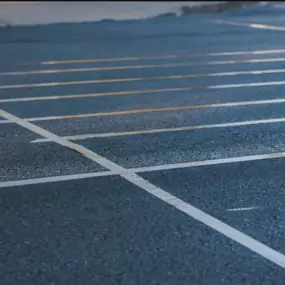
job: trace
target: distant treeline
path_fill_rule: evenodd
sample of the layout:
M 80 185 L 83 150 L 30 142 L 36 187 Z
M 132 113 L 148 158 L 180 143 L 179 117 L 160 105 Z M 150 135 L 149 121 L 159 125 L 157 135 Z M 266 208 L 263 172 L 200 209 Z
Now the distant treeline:
M 191 6 L 182 6 L 180 9 L 181 14 L 187 14 L 206 13 L 218 13 L 240 8 L 247 7 L 260 5 L 260 3 L 264 3 L 266 1 L 229 1 L 221 3 L 199 5 Z M 268 2 L 268 4 L 273 4 L 284 3 L 285 1 L 271 1 L 273 2 Z M 170 16 L 176 14 L 171 12 L 160 16 Z
M 235 1 L 229 2 L 230 1 L 227 2 L 214 4 L 210 4 L 198 6 L 194 6 L 190 7 L 191 6 L 185 6 L 181 7 L 181 11 L 183 14 L 200 13 L 211 13 L 228 11 L 229 10 L 234 9 L 251 6 L 254 6 L 260 3 L 261 1 Z

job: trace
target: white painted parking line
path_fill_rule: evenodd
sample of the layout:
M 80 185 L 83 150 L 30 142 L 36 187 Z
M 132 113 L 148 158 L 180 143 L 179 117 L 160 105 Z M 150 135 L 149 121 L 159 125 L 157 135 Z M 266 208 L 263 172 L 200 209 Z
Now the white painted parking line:
M 285 27 L 272 25 L 268 25 L 255 23 L 245 23 L 233 21 L 216 20 L 212 20 L 211 22 L 223 24 L 226 24 L 236 26 L 241 26 L 253 28 L 259 29 L 274 30 L 281 31 L 285 31 Z
M 132 168 L 126 169 L 129 171 L 135 173 L 140 173 L 160 171 L 178 169 L 216 165 L 222 164 L 235 163 L 250 161 L 256 161 L 268 159 L 281 158 L 285 158 L 285 152 L 283 153 L 270 153 L 266 154 L 245 156 L 225 158 L 219 159 L 214 159 L 199 161 L 194 161 L 162 165 L 148 166 L 142 167 Z M 0 182 L 0 188 L 38 184 L 53 182 L 66 181 L 73 180 L 90 178 L 94 177 L 109 176 L 116 175 L 117 173 L 110 171 L 102 171 L 104 172 L 99 172 L 78 174 L 58 176 L 39 178 Z M 244 209 L 242 208 L 235 208 L 238 209 Z M 234 209 L 231 210 L 234 211 Z
M 79 174 L 67 175 L 38 178 L 20 180 L 10 181 L 4 181 L 0 182 L 0 188 L 12 187 L 29 185 L 38 184 L 48 183 L 64 181 L 75 180 L 91 178 L 98 177 L 115 175 L 116 174 L 111 171 L 105 171 L 101 172 L 87 173 Z
M 21 119 L 5 111 L 0 109 L 0 115 L 5 118 L 12 121 L 25 128 L 49 139 L 53 139 L 54 142 L 78 152 L 84 156 L 117 174 L 126 180 L 144 190 L 164 202 L 174 207 L 184 213 L 234 241 L 240 244 L 270 261 L 278 265 L 283 268 L 285 268 L 285 255 L 256 240 L 210 215 L 199 209 L 156 186 L 141 177 L 133 172 L 118 165 L 113 162 L 82 146 L 71 142 L 39 127 L 31 123 Z
M 253 210 L 258 209 L 258 207 L 251 206 L 253 207 L 249 207 L 237 208 L 227 209 L 227 211 L 232 212 L 246 211 L 250 211 Z
M 68 60 L 48 61 L 42 62 L 39 64 L 44 65 L 69 64 L 83 63 L 102 62 L 108 62 L 131 61 L 145 60 L 164 59 L 184 58 L 199 57 L 206 57 L 223 56 L 240 55 L 271 54 L 276 54 L 285 52 L 285 50 L 283 49 L 279 49 L 275 50 L 262 50 L 246 51 L 224 52 L 212 53 L 196 54 L 192 54 L 170 55 L 154 56 L 136 57 L 132 57 L 110 58 L 100 58 L 72 60 Z
M 219 61 L 203 62 L 191 62 L 181 63 L 159 64 L 146 65 L 124 66 L 101 67 L 85 68 L 70 69 L 40 70 L 29 71 L 18 73 L 10 74 L 4 73 L 0 74 L 1 75 L 21 75 L 44 74 L 54 74 L 72 72 L 82 72 L 99 71 L 122 70 L 136 69 L 155 68 L 183 67 L 188 66 L 218 65 L 237 64 L 254 63 L 277 62 L 284 62 L 285 58 L 284 57 L 280 58 L 268 58 L 258 59 L 236 60 Z M 82 81 L 56 82 L 39 83 L 31 84 L 4 85 L 0 87 L 0 89 L 27 88 L 34 87 L 49 87 L 69 85 L 88 84 L 92 84 L 105 83 L 99 80 L 84 80 Z M 204 76 L 202 75 L 198 75 L 195 77 Z
M 188 78 L 211 77 L 229 76 L 244 75 L 252 75 L 273 74 L 284 73 L 285 69 L 270 69 L 266 70 L 262 70 L 244 71 L 222 72 L 218 73 L 198 74 L 173 75 L 169 76 L 142 77 L 132 78 L 119 78 L 100 80 L 88 80 L 80 81 L 58 82 L 37 83 L 29 84 L 12 85 L 0 86 L 0 88 L 5 87 L 1 89 L 20 88 L 29 88 L 46 87 L 61 86 L 70 85 L 93 84 L 101 84 L 126 82 L 143 81 L 162 80 L 169 79 L 171 80 Z
M 250 101 L 232 102 L 213 104 L 181 106 L 175 107 L 156 108 L 150 109 L 140 109 L 128 110 L 109 112 L 100 112 L 96 113 L 78 114 L 69 115 L 53 116 L 40 117 L 26 118 L 23 119 L 31 122 L 38 121 L 60 120 L 67 119 L 76 119 L 87 118 L 107 116 L 112 116 L 129 115 L 133 114 L 152 113 L 156 112 L 179 111 L 183 111 L 199 109 L 210 108 L 236 107 L 243 106 L 259 105 L 268 104 L 272 104 L 285 103 L 285 99 L 275 99 L 271 100 L 264 100 Z M 12 122 L 5 120 L 0 120 L 0 124 L 8 124 Z
M 240 162 L 253 161 L 269 159 L 280 158 L 284 158 L 285 156 L 285 152 L 280 152 L 282 153 L 274 153 L 255 155 L 245 156 L 226 158 L 219 159 L 215 159 L 200 161 L 185 162 L 181 163 L 169 164 L 153 166 L 149 166 L 136 168 L 133 168 L 130 170 L 136 173 L 147 172 L 160 171 L 178 169 L 188 168 L 202 166 L 206 166 L 222 164 L 235 163 Z
M 151 89 L 147 90 L 139 90 L 123 91 L 115 92 L 95 93 L 79 94 L 69 95 L 47 96 L 34 97 L 10 98 L 0 99 L 0 103 L 24 102 L 32 101 L 47 100 L 73 99 L 76 98 L 88 98 L 108 96 L 136 95 L 140 94 L 157 93 L 175 92 L 199 90 L 220 89 L 238 88 L 249 87 L 274 86 L 285 85 L 285 81 L 272 81 L 268 82 L 258 82 L 235 84 L 218 85 L 204 86 L 194 86 L 178 88 Z
M 226 123 L 214 124 L 205 125 L 187 126 L 171 128 L 164 128 L 158 129 L 142 130 L 132 131 L 120 132 L 102 133 L 74 135 L 70 136 L 63 136 L 63 138 L 74 141 L 75 140 L 81 140 L 97 138 L 105 138 L 123 136 L 140 135 L 171 132 L 186 131 L 217 128 L 233 127 L 244 126 L 264 124 L 277 123 L 281 123 L 285 122 L 285 118 L 278 118 L 274 119 L 270 119 L 256 120 Z M 37 143 L 49 142 L 53 141 L 46 138 L 41 139 L 37 139 L 30 142 L 33 143 Z

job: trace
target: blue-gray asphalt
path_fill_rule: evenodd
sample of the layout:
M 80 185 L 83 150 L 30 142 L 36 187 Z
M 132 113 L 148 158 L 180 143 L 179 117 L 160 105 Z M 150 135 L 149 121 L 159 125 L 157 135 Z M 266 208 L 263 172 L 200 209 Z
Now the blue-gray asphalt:
M 213 285 L 217 284 L 284 285 L 285 270 L 255 253 L 182 213 L 119 177 L 115 176 L 94 178 L 4 188 L 0 188 L 0 285 L 92 285 Z M 32 27 L 0 28 L 0 72 L 120 66 L 129 66 L 194 62 L 198 65 L 162 68 L 145 68 L 48 74 L 0 75 L 0 86 L 9 85 L 138 77 L 146 77 L 276 69 L 285 69 L 285 61 L 207 65 L 202 63 L 213 61 L 242 60 L 285 57 L 285 53 L 184 58 L 48 65 L 39 65 L 44 61 L 123 57 L 135 57 L 284 49 L 285 39 L 283 31 L 267 30 L 213 23 L 212 19 L 285 26 L 284 8 L 261 7 L 243 9 L 220 14 L 175 16 L 133 21 L 115 21 L 109 20 L 93 23 L 45 25 Z M 143 178 L 285 255 L 284 157 L 269 160 L 245 162 L 142 173 Z M 284 122 L 257 125 L 78 140 L 78 143 L 122 166 L 129 168 L 259 154 L 285 152 Z M 0 108 L 22 118 L 68 115 L 183 106 L 284 98 L 285 85 L 192 90 L 38 101 L 0 103 Z M 285 103 L 213 108 L 43 121 L 33 123 L 60 136 L 97 133 L 118 132 L 279 118 L 285 117 Z M 29 143 L 41 136 L 14 124 L 0 124 L 0 182 L 36 178 L 104 171 L 103 167 L 75 152 L 55 143 Z M 151 80 L 129 82 L 0 89 L 0 99 L 96 93 L 234 84 L 241 84 L 284 81 L 285 73 Z M 246 211 L 231 211 L 231 209 L 253 207 Z

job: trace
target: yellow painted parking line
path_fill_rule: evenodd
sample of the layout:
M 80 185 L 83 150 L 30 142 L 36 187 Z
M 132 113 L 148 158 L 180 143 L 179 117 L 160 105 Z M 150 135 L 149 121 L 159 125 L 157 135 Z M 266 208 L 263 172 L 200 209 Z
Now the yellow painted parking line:
M 200 90 L 221 89 L 239 88 L 250 87 L 273 86 L 278 86 L 285 85 L 285 81 L 270 81 L 268 82 L 257 82 L 237 84 L 216 85 L 206 86 L 195 86 L 176 88 L 155 89 L 143 90 L 121 91 L 117 92 L 95 93 L 80 94 L 68 95 L 42 96 L 38 97 L 10 98 L 0 99 L 0 103 L 24 102 L 32 101 L 51 100 L 67 99 L 84 98 L 100 97 L 109 96 L 133 95 L 153 93 L 175 92 Z
M 273 58 L 248 59 L 240 60 L 213 61 L 205 62 L 190 62 L 162 64 L 138 65 L 119 66 L 99 67 L 83 68 L 65 69 L 43 70 L 38 70 L 15 72 L 6 72 L 0 73 L 0 76 L 24 75 L 28 75 L 41 74 L 39 75 L 50 74 L 66 73 L 75 72 L 82 72 L 101 71 L 124 70 L 155 68 L 185 67 L 190 66 L 218 65 L 237 64 L 254 63 L 277 62 L 285 62 L 285 57 L 280 57 L 276 58 L 276 57 Z M 69 85 L 69 82 L 50 82 L 50 83 L 23 85 L 1 86 L 1 89 L 8 88 L 17 88 L 38 86 L 38 87 L 46 86 Z M 76 81 L 81 83 L 75 83 L 77 84 L 96 83 L 97 80 L 93 80 L 89 81 Z
M 242 106 L 259 105 L 268 104 L 272 104 L 285 103 L 285 97 L 280 99 L 262 100 L 249 101 L 231 102 L 213 104 L 193 105 L 186 106 L 168 107 L 162 108 L 140 109 L 128 110 L 109 112 L 103 112 L 93 113 L 79 114 L 65 115 L 53 116 L 39 117 L 29 118 L 25 118 L 26 121 L 46 121 L 55 120 L 70 119 L 85 118 L 96 117 L 109 116 L 128 115 L 146 113 L 164 112 L 171 111 L 181 111 L 198 109 L 209 108 L 235 107 Z M 7 120 L 0 120 L 0 124 L 6 124 L 11 122 Z
M 204 74 L 188 74 L 164 76 L 144 77 L 122 78 L 118 78 L 99 80 L 89 80 L 79 81 L 57 82 L 37 83 L 31 84 L 9 85 L 0 86 L 0 89 L 29 88 L 42 87 L 48 87 L 61 86 L 70 85 L 93 84 L 119 83 L 123 82 L 146 81 L 171 79 L 169 80 L 178 79 L 190 78 L 209 77 L 235 76 L 240 75 L 253 75 L 272 74 L 285 73 L 285 69 L 269 69 L 265 70 L 261 70 L 243 71 L 221 72 L 212 73 Z
M 275 119 L 253 120 L 249 121 L 235 122 L 216 124 L 202 125 L 190 126 L 176 127 L 170 128 L 152 129 L 140 130 L 120 132 L 102 133 L 87 134 L 67 136 L 63 136 L 64 139 L 71 140 L 81 140 L 97 138 L 106 138 L 123 136 L 140 135 L 152 134 L 172 132 L 187 131 L 191 131 L 205 129 L 210 129 L 230 127 L 246 126 L 264 124 L 277 123 L 281 123 L 285 122 L 285 118 L 279 118 Z M 30 142 L 32 143 L 51 142 L 53 140 L 42 138 L 44 139 L 37 139 Z
M 17 102 L 41 100 L 50 100 L 67 99 L 82 98 L 99 97 L 110 96 L 131 95 L 141 94 L 154 93 L 168 92 L 175 91 L 182 91 L 193 90 L 193 87 L 188 87 L 186 88 L 177 88 L 155 89 L 143 90 L 123 91 L 115 92 L 93 93 L 82 94 L 66 95 L 45 96 L 35 97 L 13 98 L 0 99 L 0 103 Z
M 275 50 L 264 50 L 246 51 L 224 52 L 213 53 L 193 54 L 170 55 L 155 56 L 135 57 L 130 57 L 108 58 L 93 58 L 89 59 L 67 60 L 45 61 L 40 63 L 41 65 L 45 65 L 68 64 L 80 63 L 103 62 L 109 62 L 130 61 L 147 60 L 164 59 L 187 58 L 203 57 L 220 56 L 242 55 L 261 54 L 269 54 L 284 53 L 285 51 L 284 49 L 279 49 Z

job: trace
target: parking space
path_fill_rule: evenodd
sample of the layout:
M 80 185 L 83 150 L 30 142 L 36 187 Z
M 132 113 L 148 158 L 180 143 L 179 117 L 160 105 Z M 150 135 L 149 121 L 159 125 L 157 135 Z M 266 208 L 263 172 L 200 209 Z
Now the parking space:
M 155 165 L 187 162 L 192 161 L 201 161 L 210 159 L 227 158 L 242 156 L 284 152 L 284 135 L 283 130 L 285 124 L 277 123 L 259 126 L 250 126 L 222 128 L 217 129 L 213 128 L 201 130 L 179 131 L 174 131 L 161 133 L 140 135 L 139 133 L 132 135 L 104 138 L 99 138 L 80 140 L 75 141 L 79 143 L 119 164 L 127 168 L 135 168 Z
M 285 220 L 284 215 L 283 203 L 285 198 L 284 193 L 284 181 L 282 173 L 284 172 L 283 158 L 277 158 L 269 161 L 255 161 L 223 164 L 219 165 L 205 166 L 156 172 L 140 173 L 143 177 L 173 194 L 220 219 L 279 251 L 284 253 L 285 247 L 285 238 L 283 230 Z
M 10 137 L 9 139 L 1 140 L 1 146 L 0 153 L 1 157 L 0 166 L 0 182 L 19 180 L 65 175 L 77 174 L 104 171 L 105 169 L 96 163 L 89 160 L 83 157 L 79 154 L 73 151 L 58 145 L 54 143 L 33 145 L 28 141 L 14 139 Z
M 204 15 L 200 18 L 188 16 L 113 23 L 106 22 L 15 28 L 14 35 L 2 30 L 0 86 L 0 203 L 1 258 L 5 264 L 0 273 L 3 284 L 181 284 L 282 284 L 284 279 L 285 255 L 283 195 L 285 103 L 285 51 L 282 31 L 250 28 L 211 22 L 216 17 Z M 28 55 L 20 58 L 19 51 Z M 223 19 L 228 20 L 227 12 Z

